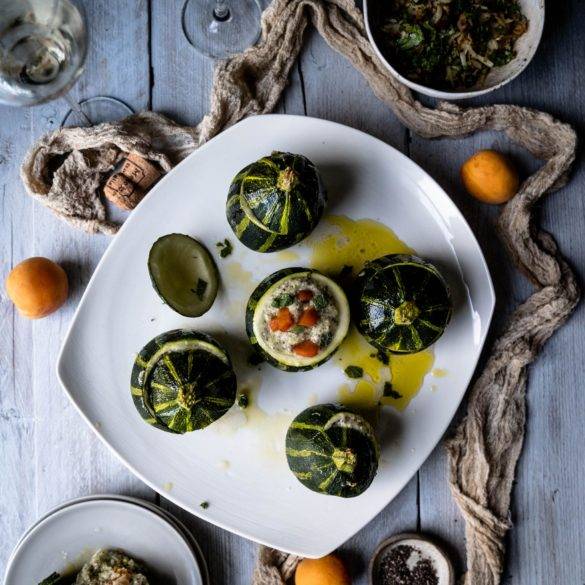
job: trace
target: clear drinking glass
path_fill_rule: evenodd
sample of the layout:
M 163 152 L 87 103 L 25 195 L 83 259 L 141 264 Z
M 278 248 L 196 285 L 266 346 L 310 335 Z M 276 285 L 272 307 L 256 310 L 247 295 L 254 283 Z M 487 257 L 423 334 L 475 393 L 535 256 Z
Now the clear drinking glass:
M 193 47 L 206 56 L 216 59 L 226 59 L 242 51 L 252 45 L 258 40 L 261 30 L 260 22 L 262 10 L 259 0 L 186 0 L 182 13 L 182 22 L 184 34 Z
M 0 0 L 0 104 L 15 106 L 31 106 L 64 96 L 72 108 L 63 121 L 67 125 L 88 125 L 121 118 L 134 112 L 126 105 L 112 97 L 97 97 L 77 103 L 67 93 L 82 73 L 87 51 L 87 32 L 81 8 L 70 0 Z

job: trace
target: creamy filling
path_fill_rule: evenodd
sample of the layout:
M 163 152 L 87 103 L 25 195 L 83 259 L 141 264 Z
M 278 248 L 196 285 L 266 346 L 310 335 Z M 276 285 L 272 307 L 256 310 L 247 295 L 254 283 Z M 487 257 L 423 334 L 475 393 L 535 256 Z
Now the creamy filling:
M 307 341 L 317 345 L 321 354 L 332 342 L 339 325 L 340 310 L 331 291 L 327 287 L 308 276 L 307 277 L 287 279 L 272 291 L 265 305 L 260 334 L 265 345 L 278 353 L 295 354 L 295 346 Z M 286 331 L 272 329 L 271 324 L 278 317 L 280 309 L 289 309 L 293 323 Z M 298 325 L 303 312 L 312 309 L 318 313 L 318 319 L 315 324 L 308 326 Z M 310 300 L 304 301 L 299 298 L 299 291 L 309 291 L 313 294 Z

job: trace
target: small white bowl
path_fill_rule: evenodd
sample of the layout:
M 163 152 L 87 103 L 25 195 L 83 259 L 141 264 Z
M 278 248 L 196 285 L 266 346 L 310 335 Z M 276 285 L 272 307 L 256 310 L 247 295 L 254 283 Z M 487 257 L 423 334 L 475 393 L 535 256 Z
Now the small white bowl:
M 369 5 L 382 0 L 364 0 L 364 17 L 367 33 L 374 50 L 382 62 L 397 79 L 414 91 L 436 98 L 448 100 L 454 100 L 470 98 L 486 94 L 499 88 L 516 78 L 527 66 L 533 58 L 541 39 L 544 23 L 545 11 L 544 0 L 519 0 L 522 11 L 528 20 L 528 31 L 517 40 L 515 47 L 517 55 L 514 59 L 504 66 L 494 68 L 487 76 L 479 88 L 461 91 L 451 91 L 439 90 L 413 82 L 402 75 L 388 62 L 375 42 L 369 15 Z

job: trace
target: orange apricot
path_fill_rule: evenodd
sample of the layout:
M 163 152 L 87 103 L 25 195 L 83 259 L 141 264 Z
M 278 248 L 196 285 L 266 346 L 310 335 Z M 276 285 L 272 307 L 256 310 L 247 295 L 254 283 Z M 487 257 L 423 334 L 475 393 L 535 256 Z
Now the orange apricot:
M 472 196 L 483 202 L 491 204 L 499 204 L 507 202 L 517 193 L 520 183 L 518 173 L 509 159 L 499 152 L 492 150 L 482 150 L 477 152 L 466 161 L 461 168 L 461 178 L 466 189 Z
M 351 585 L 351 580 L 347 570 L 342 561 L 336 555 L 328 555 L 319 559 L 303 559 L 299 564 L 296 570 L 295 577 L 295 585 Z
M 68 295 L 68 278 L 62 267 L 47 258 L 39 257 L 32 257 L 20 263 L 12 269 L 7 278 L 5 284 L 7 293 L 21 315 L 28 318 L 35 319 L 44 317 L 55 311 L 63 305 Z

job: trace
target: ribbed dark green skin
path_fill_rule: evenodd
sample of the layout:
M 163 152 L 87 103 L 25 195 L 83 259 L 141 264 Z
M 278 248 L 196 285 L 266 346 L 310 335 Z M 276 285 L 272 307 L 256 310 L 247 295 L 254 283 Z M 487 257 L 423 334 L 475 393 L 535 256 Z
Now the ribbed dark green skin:
M 370 486 L 377 472 L 378 467 L 379 449 L 376 439 L 370 435 L 356 430 L 334 426 L 325 430 L 328 421 L 337 414 L 352 412 L 334 403 L 308 407 L 294 419 L 286 434 L 286 452 L 289 468 L 301 483 L 313 491 L 325 494 L 348 498 L 360 495 Z M 336 449 L 344 451 L 349 450 L 356 456 L 356 464 L 352 474 L 339 470 L 332 456 Z M 373 432 L 366 420 L 354 413 L 350 413 L 357 418 Z
M 200 332 L 184 330 L 174 330 L 159 335 L 146 344 L 135 360 L 131 375 L 131 391 L 135 406 L 144 420 L 158 429 L 180 434 L 204 428 L 225 414 L 234 403 L 236 394 L 236 377 L 226 352 L 212 337 Z M 204 341 L 218 348 L 227 357 L 227 364 L 217 356 L 201 348 L 185 348 L 180 351 L 170 351 L 159 356 L 154 364 L 155 354 L 171 344 L 179 341 L 188 344 L 193 341 Z
M 371 344 L 382 350 L 394 353 L 413 353 L 423 350 L 438 340 L 443 333 L 451 317 L 452 305 L 448 288 L 442 276 L 434 265 L 415 256 L 398 254 L 381 257 L 369 263 L 356 278 L 354 315 L 358 329 Z M 416 307 L 418 314 L 411 323 L 397 322 L 400 307 L 404 307 L 404 302 Z
M 274 152 L 269 156 L 264 157 L 242 169 L 235 177 L 230 186 L 226 207 L 226 215 L 229 223 L 236 236 L 247 247 L 260 252 L 272 252 L 290 247 L 309 235 L 319 222 L 326 203 L 326 195 L 318 171 L 311 161 L 302 155 L 278 152 Z M 279 178 L 285 172 L 292 171 L 295 177 L 294 183 L 290 189 L 281 188 Z
M 291 366 L 280 362 L 264 350 L 259 344 L 254 333 L 253 327 L 254 315 L 257 304 L 271 286 L 289 276 L 302 274 L 303 275 L 308 275 L 317 271 L 305 268 L 297 267 L 291 267 L 276 271 L 260 282 L 249 298 L 247 305 L 245 318 L 246 330 L 249 340 L 255 351 L 261 354 L 266 361 L 279 369 L 289 372 L 308 371 L 326 362 L 335 352 L 325 356 L 323 360 L 307 366 Z

